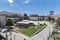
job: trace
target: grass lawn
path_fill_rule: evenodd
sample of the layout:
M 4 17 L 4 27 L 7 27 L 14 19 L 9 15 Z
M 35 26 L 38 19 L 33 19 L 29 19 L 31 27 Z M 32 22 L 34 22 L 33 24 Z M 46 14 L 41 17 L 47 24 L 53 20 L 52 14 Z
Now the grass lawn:
M 60 40 L 60 34 L 56 33 L 53 35 L 53 36 L 55 40 Z
M 31 36 L 38 31 L 43 29 L 43 28 L 47 26 L 48 25 L 39 26 L 41 25 L 37 26 L 37 28 L 34 27 L 36 26 L 29 26 L 28 28 L 20 29 L 19 31 L 28 36 Z

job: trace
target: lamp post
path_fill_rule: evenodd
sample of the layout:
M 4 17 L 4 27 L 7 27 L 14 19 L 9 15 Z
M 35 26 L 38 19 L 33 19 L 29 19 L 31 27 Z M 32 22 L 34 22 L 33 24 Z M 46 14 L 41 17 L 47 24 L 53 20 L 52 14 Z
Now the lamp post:
M 6 32 L 6 40 L 8 40 L 8 36 Z

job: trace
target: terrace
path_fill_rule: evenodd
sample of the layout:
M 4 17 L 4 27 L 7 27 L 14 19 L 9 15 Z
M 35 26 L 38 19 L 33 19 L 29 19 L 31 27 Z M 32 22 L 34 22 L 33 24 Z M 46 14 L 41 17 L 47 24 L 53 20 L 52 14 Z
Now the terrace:
M 41 25 L 36 26 L 38 27 L 33 26 L 29 26 L 28 28 L 21 29 L 18 31 L 23 32 L 21 33 L 28 35 L 26 36 L 31 36 L 35 34 L 35 33 L 40 31 L 41 30 L 47 26 L 43 24 Z
M 17 28 L 17 26 L 16 27 L 14 27 L 13 31 L 18 32 L 18 33 L 21 33 L 29 37 L 31 37 L 39 33 L 37 33 L 44 29 L 47 25 L 44 22 L 43 24 L 40 24 L 37 21 L 38 25 L 36 25 L 32 23 L 32 24 L 29 24 L 29 21 L 28 24 L 30 25 L 28 27 L 24 27 L 24 28 Z M 23 22 L 20 22 L 20 23 L 23 23 Z M 27 23 L 27 22 L 26 23 Z M 25 24 L 25 23 L 24 24 Z M 24 26 L 25 26 L 25 25 Z

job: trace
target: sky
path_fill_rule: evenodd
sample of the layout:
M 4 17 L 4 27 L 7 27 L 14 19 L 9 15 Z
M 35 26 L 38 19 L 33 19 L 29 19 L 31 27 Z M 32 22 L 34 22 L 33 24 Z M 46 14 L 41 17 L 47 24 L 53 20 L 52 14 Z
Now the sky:
M 29 14 L 33 14 L 44 15 L 48 15 L 51 10 L 52 10 L 56 13 L 54 14 L 60 13 L 60 0 L 0 0 L 0 11 L 8 11 L 13 12 L 20 13 L 24 14 L 23 13 Z

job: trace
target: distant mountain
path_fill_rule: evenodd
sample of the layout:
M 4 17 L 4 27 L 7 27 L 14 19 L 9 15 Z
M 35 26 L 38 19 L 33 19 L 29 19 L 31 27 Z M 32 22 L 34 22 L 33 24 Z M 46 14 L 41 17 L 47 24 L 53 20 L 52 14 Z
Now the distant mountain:
M 5 16 L 16 17 L 22 17 L 24 15 L 20 14 L 11 12 L 5 11 L 1 11 L 0 14 L 0 16 Z

